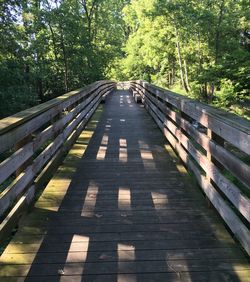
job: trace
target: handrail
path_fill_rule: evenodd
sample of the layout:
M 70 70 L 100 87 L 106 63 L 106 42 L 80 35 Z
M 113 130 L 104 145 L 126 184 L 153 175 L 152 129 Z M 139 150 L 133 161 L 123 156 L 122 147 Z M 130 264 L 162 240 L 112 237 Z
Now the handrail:
M 241 157 L 243 156 L 249 158 L 250 150 L 250 124 L 249 122 L 224 111 L 215 109 L 215 108 L 164 89 L 155 86 L 143 81 L 130 81 L 122 84 L 141 96 L 146 108 L 162 131 L 169 142 L 186 166 L 194 175 L 200 186 L 208 199 L 213 205 L 223 219 L 234 235 L 241 243 L 248 254 L 250 254 L 250 234 L 249 230 L 250 214 L 250 166 Z
M 87 122 L 98 106 L 103 96 L 107 94 L 115 87 L 115 83 L 111 81 L 98 81 L 81 89 L 75 90 L 42 104 L 16 114 L 10 117 L 0 120 L 0 184 L 2 186 L 0 194 L 0 227 L 0 240 L 6 238 L 16 223 L 18 219 L 31 203 L 34 198 L 36 190 L 41 187 L 51 174 L 53 168 L 57 167 L 64 154 L 69 150 L 85 126 Z

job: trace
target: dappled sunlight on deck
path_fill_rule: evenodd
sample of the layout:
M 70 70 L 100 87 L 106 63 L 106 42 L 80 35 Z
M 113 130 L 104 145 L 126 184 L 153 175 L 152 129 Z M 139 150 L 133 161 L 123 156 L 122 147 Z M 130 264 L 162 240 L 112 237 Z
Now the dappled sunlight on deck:
M 119 161 L 123 162 L 127 162 L 128 161 L 127 148 L 127 143 L 126 139 L 120 138 L 119 141 L 119 146 L 120 144 L 119 151 Z
M 106 155 L 107 147 L 105 146 L 100 146 L 98 151 L 96 159 L 99 160 L 104 160 Z
M 87 188 L 87 193 L 84 200 L 84 204 L 82 209 L 81 216 L 89 217 L 93 217 L 94 216 L 94 212 L 97 198 L 98 194 L 98 186 L 97 186 L 93 183 L 94 184 L 90 183 L 88 189 Z
M 157 192 L 151 192 L 152 202 L 153 200 L 154 207 L 156 210 L 160 210 L 165 207 L 166 207 L 169 201 L 168 202 L 168 198 L 166 194 Z
M 142 106 L 135 103 L 131 94 L 127 91 L 116 91 L 106 98 L 105 106 L 101 105 L 69 153 L 64 162 L 47 186 L 34 206 L 33 211 L 21 223 L 18 231 L 6 249 L 0 261 L 0 276 L 25 277 L 26 281 L 42 282 L 47 281 L 56 282 L 81 281 L 118 282 L 185 281 L 247 281 L 250 267 L 243 254 L 212 209 L 208 209 L 204 198 L 188 175 L 185 169 L 175 157 L 173 151 Z
M 85 236 L 78 235 L 74 235 L 72 239 L 72 241 L 68 251 L 67 256 L 65 263 L 65 266 L 61 269 L 57 270 L 60 272 L 57 274 L 67 275 L 69 272 L 69 274 L 73 272 L 72 267 L 74 267 L 75 263 L 79 263 L 82 265 L 77 265 L 78 268 L 77 273 L 81 275 L 84 271 L 84 264 L 87 258 L 88 253 L 89 237 Z M 78 251 L 76 252 L 73 245 L 74 242 L 79 242 L 78 247 Z
M 118 273 L 122 273 L 120 274 L 118 274 L 117 281 L 123 281 L 136 282 L 137 280 L 136 274 L 131 275 L 127 276 L 125 273 L 129 270 L 130 272 L 133 268 L 135 272 L 135 265 L 134 263 L 136 259 L 135 252 L 135 246 L 131 245 L 124 244 L 118 243 L 117 254 L 118 252 Z M 131 264 L 128 263 L 131 262 Z
M 119 187 L 118 204 L 118 208 L 121 210 L 131 210 L 131 193 L 130 188 L 123 187 Z

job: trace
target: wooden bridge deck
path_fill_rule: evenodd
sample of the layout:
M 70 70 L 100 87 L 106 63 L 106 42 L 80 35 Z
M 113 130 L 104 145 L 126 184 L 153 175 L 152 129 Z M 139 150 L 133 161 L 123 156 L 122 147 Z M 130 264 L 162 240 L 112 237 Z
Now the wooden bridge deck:
M 118 90 L 109 95 L 104 106 L 100 107 L 70 152 L 65 161 L 40 197 L 31 213 L 22 221 L 17 233 L 5 250 L 1 258 L 0 281 L 142 281 L 250 281 L 250 266 L 245 256 L 226 230 L 222 222 L 212 209 L 208 209 L 204 197 L 187 175 L 184 168 L 172 157 L 173 153 L 159 129 L 141 105 L 134 102 L 131 94 L 127 91 Z

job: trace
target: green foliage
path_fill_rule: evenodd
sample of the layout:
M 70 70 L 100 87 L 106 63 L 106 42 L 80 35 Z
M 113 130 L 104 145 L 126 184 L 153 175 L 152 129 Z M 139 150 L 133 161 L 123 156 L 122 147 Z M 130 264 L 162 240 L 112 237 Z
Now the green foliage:
M 9 87 L 4 89 L 4 91 L 0 91 L 0 101 L 4 101 L 0 103 L 0 112 L 2 116 L 6 116 L 10 115 L 11 112 L 14 113 L 18 112 L 24 109 L 31 107 L 35 105 L 39 102 L 35 93 L 35 92 L 30 89 L 26 86 L 22 86 L 16 87 L 16 85 L 11 87 Z
M 250 71 L 250 8 L 246 0 L 235 1 L 231 0 L 194 1 L 176 0 L 167 1 L 153 0 L 133 0 L 123 9 L 126 28 L 130 32 L 124 48 L 125 55 L 120 59 L 117 76 L 113 70 L 113 76 L 119 79 L 121 71 L 125 80 L 138 78 L 142 79 L 146 77 L 154 83 L 164 87 L 183 92 L 196 99 L 215 104 L 221 107 L 227 107 L 239 101 L 244 101 L 249 97 L 250 89 L 249 79 Z
M 64 92 L 104 78 L 121 80 L 142 79 L 190 96 L 197 99 L 223 107 L 231 107 L 236 103 L 245 103 L 250 95 L 250 17 L 249 0 L 189 0 L 171 0 L 167 1 L 155 0 L 56 0 L 1 0 L 0 10 L 0 94 L 5 103 L 1 103 L 0 116 L 4 116 L 51 98 Z
M 236 100 L 236 94 L 235 89 L 233 85 L 232 81 L 224 79 L 223 78 L 220 82 L 220 86 L 221 90 L 216 93 L 216 97 L 215 104 L 221 107 L 226 107 L 230 106 L 232 102 Z
M 125 33 L 122 15 L 122 9 L 127 2 L 111 0 L 106 1 L 98 0 L 59 0 L 55 1 L 47 0 L 2 0 L 0 7 L 0 89 L 1 101 L 5 101 L 0 106 L 0 118 L 56 96 L 72 89 L 78 88 L 97 80 L 105 78 L 115 58 L 120 57 L 122 53 L 121 47 L 125 39 Z

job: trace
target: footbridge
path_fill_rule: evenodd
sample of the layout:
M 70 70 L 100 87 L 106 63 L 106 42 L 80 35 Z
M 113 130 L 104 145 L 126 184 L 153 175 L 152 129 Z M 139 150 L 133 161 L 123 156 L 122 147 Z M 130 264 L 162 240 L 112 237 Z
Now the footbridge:
M 117 83 L 110 81 L 99 81 L 83 88 L 69 93 L 0 121 L 0 242 L 1 247 L 0 270 L 0 281 L 102 281 L 137 282 L 162 281 L 250 281 L 250 234 L 249 230 L 250 214 L 250 168 L 249 163 L 250 141 L 250 127 L 248 121 L 148 83 L 144 81 L 132 81 Z

